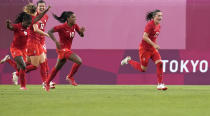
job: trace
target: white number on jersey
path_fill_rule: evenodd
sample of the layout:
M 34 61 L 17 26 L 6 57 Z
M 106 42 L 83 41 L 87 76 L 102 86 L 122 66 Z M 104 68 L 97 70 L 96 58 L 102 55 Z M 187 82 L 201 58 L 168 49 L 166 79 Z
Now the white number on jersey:
M 41 29 L 43 30 L 44 28 L 44 24 L 42 22 L 40 28 Z
M 75 34 L 75 32 L 70 32 L 70 38 L 73 38 Z

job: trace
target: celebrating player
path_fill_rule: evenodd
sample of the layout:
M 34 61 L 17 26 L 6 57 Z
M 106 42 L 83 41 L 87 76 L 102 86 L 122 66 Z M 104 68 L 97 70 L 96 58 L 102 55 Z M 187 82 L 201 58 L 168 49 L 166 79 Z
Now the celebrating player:
M 36 6 L 33 5 L 33 4 L 29 4 L 25 6 L 24 9 L 25 14 L 27 14 L 31 15 L 31 26 L 30 24 L 29 29 L 30 29 L 27 36 L 28 37 L 27 42 L 26 40 L 27 44 L 26 49 L 27 52 L 28 50 L 27 48 L 32 49 L 33 49 L 31 45 L 28 45 L 29 43 L 28 39 L 30 40 L 35 38 L 36 36 L 35 34 L 37 34 L 31 29 L 33 29 L 32 25 L 35 25 L 37 22 L 38 21 L 42 18 L 49 9 L 50 7 L 46 10 L 45 10 L 41 13 L 39 15 L 35 16 L 36 14 Z M 16 69 L 16 73 L 13 73 L 13 81 L 17 86 L 18 82 L 19 70 L 18 70 L 16 62 L 14 62 L 14 61 L 10 59 L 9 55 L 6 55 L 5 58 L 0 61 L 0 63 L 8 62 L 10 64 Z M 37 66 L 33 64 L 35 63 L 32 61 L 36 61 L 35 60 L 30 60 L 32 64 L 33 65 L 28 65 L 25 72 L 28 72 L 32 70 L 34 70 L 38 67 Z M 39 30 L 36 30 L 37 33 L 39 33 L 47 35 L 49 34 L 43 32 Z M 36 42 L 34 41 L 30 41 L 30 44 L 33 44 L 33 42 Z M 35 47 L 36 43 L 34 43 L 34 45 Z M 37 40 L 38 42 L 38 39 L 36 38 Z M 40 59 L 38 58 L 37 58 L 38 60 Z M 27 64 L 29 64 L 28 61 Z M 47 76 L 44 77 L 47 78 Z M 21 19 L 20 17 L 19 19 Z M 38 34 L 37 35 L 38 37 Z
M 84 37 L 84 34 L 85 28 L 83 27 L 80 29 L 78 25 L 76 23 L 76 18 L 75 14 L 71 11 L 64 11 L 61 15 L 60 17 L 53 15 L 55 19 L 64 24 L 57 26 L 56 26 L 48 32 L 49 35 L 51 39 L 55 42 L 57 49 L 58 56 L 58 60 L 56 65 L 52 70 L 46 82 L 46 90 L 49 91 L 49 82 L 53 80 L 57 73 L 62 67 L 66 62 L 68 60 L 70 60 L 74 62 L 74 63 L 70 72 L 67 76 L 66 79 L 70 81 L 73 84 L 71 85 L 77 86 L 77 84 L 74 79 L 73 77 L 82 63 L 82 61 L 80 57 L 76 54 L 71 51 L 71 49 L 72 41 L 75 35 L 75 31 L 82 37 Z M 60 40 L 60 42 L 58 42 L 53 34 L 54 32 L 58 32 Z
M 49 8 L 45 10 L 45 3 L 44 1 L 40 1 L 37 3 L 38 7 L 38 13 L 37 11 L 37 7 L 32 4 L 28 4 L 23 10 L 32 16 L 32 22 L 34 18 L 39 16 L 41 15 L 42 17 L 40 21 L 36 23 L 33 23 L 30 27 L 30 31 L 29 40 L 27 44 L 28 48 L 27 49 L 27 54 L 32 65 L 37 68 L 39 65 L 41 66 L 40 71 L 42 78 L 42 80 L 43 84 L 46 80 L 47 76 L 47 66 L 46 59 L 45 50 L 43 46 L 44 36 L 50 37 L 49 36 L 48 34 L 44 32 L 44 28 L 46 23 L 47 17 L 48 16 L 44 14 L 49 10 L 50 7 L 47 7 Z
M 162 64 L 161 57 L 158 51 L 160 48 L 158 44 L 157 45 L 156 40 L 160 32 L 160 22 L 162 19 L 163 14 L 162 13 L 160 10 L 154 10 L 156 11 L 149 12 L 146 17 L 146 19 L 148 22 L 145 28 L 142 41 L 139 47 L 139 55 L 140 63 L 133 60 L 132 60 L 130 56 L 128 56 L 124 59 L 121 61 L 121 65 L 128 64 L 128 63 L 133 67 L 138 70 L 142 72 L 145 72 L 147 68 L 148 63 L 150 58 L 155 62 L 157 69 L 157 76 L 158 84 L 157 89 L 160 90 L 167 90 L 167 88 L 163 83 L 163 68 Z
M 48 76 L 49 69 L 48 65 L 47 56 L 47 51 L 45 43 L 45 36 L 40 35 L 38 38 L 40 39 L 40 43 L 43 49 L 43 51 L 45 55 L 45 61 L 39 65 L 41 66 L 40 71 L 43 78 L 42 77 L 43 83 L 43 87 L 44 87 L 46 79 Z M 36 23 L 35 26 L 36 30 L 40 30 L 44 32 L 45 30 L 46 24 L 48 20 L 48 16 L 46 13 L 41 19 L 41 20 Z M 46 9 L 46 2 L 42 0 L 39 0 L 37 3 L 37 15 L 43 13 Z M 51 88 L 55 88 L 55 85 L 54 87 L 55 83 L 54 82 L 50 82 L 50 86 Z
M 26 58 L 26 48 L 28 37 L 29 31 L 28 27 L 30 26 L 32 21 L 32 17 L 26 13 L 24 12 L 23 12 L 19 14 L 15 22 L 17 24 L 11 24 L 11 21 L 9 20 L 7 20 L 6 25 L 7 23 L 7 28 L 13 31 L 14 31 L 14 38 L 10 48 L 10 51 L 16 63 L 16 67 L 19 73 L 20 80 L 21 84 L 21 90 L 26 90 L 25 72 L 26 68 L 25 60 Z M 0 62 L 2 63 L 7 60 L 10 61 L 11 61 L 8 55 Z

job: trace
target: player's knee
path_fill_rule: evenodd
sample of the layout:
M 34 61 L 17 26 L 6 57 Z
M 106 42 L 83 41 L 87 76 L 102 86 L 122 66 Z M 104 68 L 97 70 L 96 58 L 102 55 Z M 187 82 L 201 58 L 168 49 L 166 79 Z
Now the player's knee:
M 21 64 L 20 67 L 20 69 L 25 70 L 26 70 L 26 65 L 25 64 Z
M 146 69 L 142 69 L 142 72 L 146 72 Z
M 164 62 L 160 61 L 156 64 L 160 67 L 164 66 L 163 65 L 163 63 Z
M 56 66 L 55 69 L 57 70 L 59 70 L 63 67 L 61 66 Z
M 81 59 L 76 62 L 79 66 L 80 65 L 82 64 L 82 60 Z
M 142 66 L 141 67 L 142 71 L 141 69 L 142 72 L 146 72 L 147 68 L 148 67 Z

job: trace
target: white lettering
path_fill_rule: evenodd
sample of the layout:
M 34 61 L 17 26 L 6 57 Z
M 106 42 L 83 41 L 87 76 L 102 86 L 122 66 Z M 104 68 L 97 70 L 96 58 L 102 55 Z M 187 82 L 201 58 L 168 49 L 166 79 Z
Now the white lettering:
M 166 72 L 166 63 L 170 62 L 167 60 L 161 60 L 163 64 L 163 72 Z
M 193 67 L 193 72 L 196 72 L 196 68 L 199 62 L 199 60 L 195 60 L 197 61 L 195 63 L 192 59 L 191 62 L 191 63 Z
M 200 70 L 202 73 L 207 72 L 208 68 L 208 62 L 206 60 L 202 60 L 200 63 Z M 204 70 L 203 67 L 203 63 L 204 65 Z
M 178 62 L 176 60 L 172 60 L 170 63 L 170 71 L 173 72 L 177 72 L 178 68 Z M 174 68 L 173 70 L 173 63 L 175 67 Z
M 183 72 L 185 69 L 185 72 L 189 72 L 188 68 L 185 66 L 188 64 L 189 60 L 186 60 L 185 63 L 182 59 L 181 61 L 180 70 L 180 72 Z

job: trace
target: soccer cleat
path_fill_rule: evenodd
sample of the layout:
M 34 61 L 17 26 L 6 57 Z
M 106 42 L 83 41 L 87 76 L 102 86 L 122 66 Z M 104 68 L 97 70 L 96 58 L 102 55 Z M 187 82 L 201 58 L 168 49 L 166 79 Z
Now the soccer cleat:
M 45 89 L 46 83 L 44 81 L 42 84 L 42 88 Z
M 164 84 L 160 84 L 157 86 L 157 90 L 167 90 L 168 89 Z
M 56 83 L 51 81 L 49 85 L 50 87 L 50 89 L 55 89 L 55 87 Z M 45 89 L 46 83 L 44 81 L 42 84 L 42 88 Z
M 21 87 L 20 90 L 27 90 L 27 88 L 25 87 Z
M 1 64 L 5 62 L 9 59 L 11 58 L 9 57 L 11 56 L 7 55 L 0 61 L 0 65 Z
M 131 57 L 129 56 L 125 57 L 121 62 L 121 66 L 122 66 L 124 65 L 129 63 L 127 62 L 131 60 Z
M 161 84 L 157 86 L 157 90 L 162 90 L 162 88 Z
M 18 78 L 19 78 L 16 72 L 13 72 L 12 75 L 12 80 L 14 84 L 14 85 L 18 85 Z
M 78 86 L 78 85 L 75 81 L 73 77 L 68 77 L 67 75 L 66 80 L 70 81 L 68 82 L 74 86 Z
M 50 90 L 50 85 L 45 84 L 45 89 L 48 93 Z
M 55 87 L 56 83 L 52 81 L 50 83 L 50 89 L 55 89 Z
M 167 90 L 168 89 L 163 83 L 162 86 L 162 90 Z

